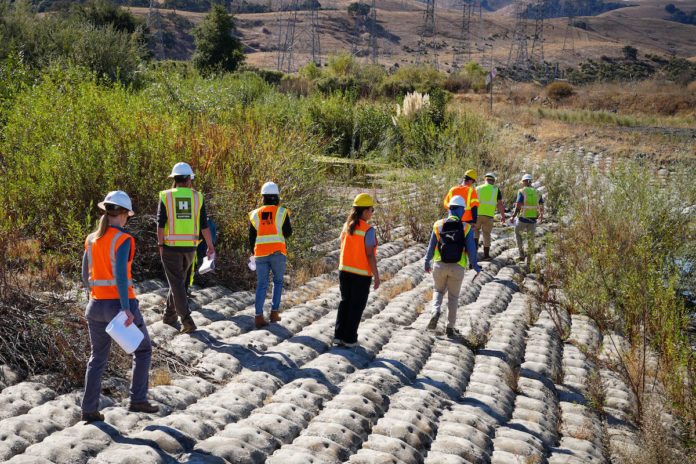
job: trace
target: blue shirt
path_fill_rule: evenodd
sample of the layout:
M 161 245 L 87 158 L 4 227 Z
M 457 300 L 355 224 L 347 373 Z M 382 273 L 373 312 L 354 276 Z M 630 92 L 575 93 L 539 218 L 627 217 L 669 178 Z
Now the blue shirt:
M 128 238 L 120 245 L 116 251 L 115 257 L 116 259 L 114 273 L 121 309 L 130 309 L 129 299 L 127 266 L 133 243 L 133 238 Z M 86 287 L 89 288 L 89 265 L 86 251 L 83 255 L 82 266 L 82 280 Z M 123 232 L 127 232 L 123 228 L 115 226 L 109 226 Z
M 527 223 L 535 223 L 537 222 L 537 218 L 524 218 L 520 216 L 518 219 L 520 222 Z M 518 192 L 516 203 L 518 203 L 523 204 L 524 200 L 523 196 L 521 192 Z M 538 204 L 543 206 L 544 202 L 543 197 L 541 193 L 538 193 Z

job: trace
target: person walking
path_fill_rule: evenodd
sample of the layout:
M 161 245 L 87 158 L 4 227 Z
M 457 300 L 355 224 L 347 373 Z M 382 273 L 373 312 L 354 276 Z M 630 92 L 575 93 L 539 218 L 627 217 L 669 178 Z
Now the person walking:
M 464 183 L 451 188 L 443 201 L 443 205 L 445 209 L 449 209 L 449 201 L 455 196 L 460 196 L 465 200 L 467 205 L 462 218 L 462 221 L 474 225 L 474 230 L 476 228 L 479 200 L 476 190 L 473 185 L 477 177 L 476 171 L 469 169 L 465 174 Z
M 261 193 L 263 205 L 249 213 L 250 223 L 248 237 L 249 243 L 256 266 L 257 280 L 257 286 L 255 298 L 255 327 L 259 329 L 269 324 L 264 318 L 263 308 L 266 297 L 270 272 L 273 272 L 272 302 L 270 317 L 270 322 L 279 322 L 281 318 L 279 313 L 287 255 L 286 240 L 292 233 L 288 209 L 279 205 L 279 188 L 274 182 L 267 182 L 262 186 Z
M 193 172 L 188 163 L 180 162 L 174 166 L 170 175 L 173 179 L 172 189 L 159 192 L 158 219 L 157 233 L 160 256 L 169 286 L 169 291 L 162 321 L 166 324 L 172 325 L 176 324 L 178 315 L 182 324 L 181 333 L 193 333 L 197 328 L 191 316 L 186 290 L 187 279 L 200 240 L 198 234 L 202 234 L 207 245 L 206 255 L 209 257 L 215 253 L 212 237 L 210 233 L 203 195 L 192 188 Z
M 525 174 L 522 179 L 523 188 L 518 191 L 515 209 L 512 216 L 513 220 L 519 213 L 519 217 L 515 225 L 515 235 L 517 244 L 519 251 L 519 261 L 527 260 L 527 264 L 530 264 L 531 259 L 535 252 L 535 248 L 534 244 L 536 224 L 543 222 L 544 206 L 543 196 L 535 189 L 531 187 L 533 177 L 529 174 Z M 524 249 L 522 235 L 523 233 L 527 233 L 529 246 L 526 255 Z
M 371 283 L 374 277 L 374 291 L 380 287 L 380 278 L 376 258 L 377 242 L 375 230 L 368 223 L 374 211 L 374 203 L 372 197 L 366 193 L 361 193 L 354 198 L 351 211 L 343 227 L 341 235 L 341 242 L 339 266 L 339 283 L 341 298 L 338 309 L 334 335 L 334 346 L 357 347 L 357 332 L 360 321 L 367 302 Z
M 106 328 L 110 321 L 123 310 L 127 318 L 125 326 L 133 324 L 143 333 L 143 339 L 133 354 L 129 410 L 135 412 L 154 413 L 158 412 L 158 406 L 151 404 L 147 401 L 150 362 L 152 349 L 150 338 L 133 289 L 131 268 L 135 251 L 134 238 L 124 229 L 129 217 L 134 215 L 131 200 L 124 191 L 111 191 L 98 206 L 105 212 L 101 217 L 95 231 L 86 238 L 82 266 L 82 280 L 90 291 L 90 297 L 86 309 L 86 316 L 90 338 L 91 352 L 85 375 L 85 387 L 81 408 L 83 420 L 89 423 L 104 420 L 104 416 L 98 410 L 102 376 L 106 366 L 111 346 L 111 338 L 106 332 Z
M 477 223 L 478 226 L 475 231 L 475 236 L 476 248 L 478 249 L 480 235 L 483 234 L 483 245 L 484 253 L 483 260 L 490 260 L 491 233 L 493 226 L 496 206 L 501 216 L 501 222 L 505 223 L 505 212 L 502 200 L 502 194 L 499 188 L 494 185 L 496 178 L 494 173 L 487 173 L 485 176 L 485 183 L 477 187 L 476 191 L 479 198 L 479 203 Z
M 447 337 L 456 337 L 461 336 L 455 328 L 459 294 L 463 279 L 469 263 L 476 272 L 474 279 L 478 276 L 481 270 L 477 262 L 477 255 L 470 223 L 462 223 L 461 218 L 464 214 L 466 207 L 466 203 L 463 197 L 456 195 L 449 200 L 449 218 L 435 221 L 425 259 L 425 270 L 428 274 L 432 271 L 434 291 L 431 312 L 431 318 L 428 325 L 428 330 L 435 330 L 441 313 L 441 305 L 446 290 L 448 295 L 448 320 L 446 328 Z M 431 260 L 435 260 L 432 269 L 430 264 Z

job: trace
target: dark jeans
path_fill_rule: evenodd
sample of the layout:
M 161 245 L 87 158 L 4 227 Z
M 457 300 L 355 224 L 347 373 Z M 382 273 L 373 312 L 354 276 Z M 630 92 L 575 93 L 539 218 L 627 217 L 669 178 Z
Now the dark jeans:
M 176 251 L 164 246 L 161 259 L 169 286 L 169 290 L 163 319 L 176 320 L 176 314 L 180 317 L 182 322 L 190 316 L 186 288 L 186 280 L 195 255 L 195 250 L 187 252 Z
M 85 376 L 85 390 L 81 409 L 86 412 L 96 412 L 98 408 L 102 376 L 105 369 L 110 351 L 112 338 L 105 331 L 108 324 L 120 311 L 120 301 L 116 299 L 98 300 L 90 299 L 87 306 L 86 313 L 91 344 L 91 354 Z M 130 310 L 134 317 L 133 323 L 143 332 L 144 338 L 133 354 L 132 377 L 130 391 L 131 402 L 142 402 L 147 400 L 149 372 L 152 351 L 150 338 L 136 299 L 129 299 Z
M 344 271 L 339 271 L 339 284 L 341 295 L 341 299 L 338 309 L 334 337 L 348 343 L 353 343 L 357 341 L 357 333 L 359 324 L 368 299 L 372 277 L 368 276 L 363 276 Z

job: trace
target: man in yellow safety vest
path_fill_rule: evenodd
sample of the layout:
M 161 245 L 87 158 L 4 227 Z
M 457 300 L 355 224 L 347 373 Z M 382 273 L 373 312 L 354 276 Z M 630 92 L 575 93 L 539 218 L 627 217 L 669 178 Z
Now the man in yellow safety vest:
M 193 262 L 197 247 L 200 241 L 199 237 L 202 233 L 207 245 L 207 257 L 212 256 L 215 252 L 208 224 L 207 216 L 202 194 L 192 188 L 193 171 L 187 163 L 181 162 L 175 165 L 170 175 L 174 180 L 172 188 L 159 193 L 157 237 L 161 260 L 170 287 L 162 322 L 173 326 L 179 317 L 182 323 L 181 333 L 189 333 L 195 331 L 196 327 L 190 312 L 186 291 L 186 279 Z
M 496 206 L 501 216 L 501 222 L 505 223 L 505 212 L 502 201 L 502 194 L 499 188 L 493 185 L 496 179 L 495 174 L 488 172 L 485 176 L 485 183 L 475 188 L 479 198 L 479 204 L 477 222 L 478 227 L 475 231 L 476 245 L 478 249 L 479 238 L 482 233 L 483 239 L 484 255 L 483 260 L 490 260 L 491 233 L 493 226 Z
M 518 248 L 520 253 L 519 258 L 520 262 L 526 259 L 529 264 L 534 253 L 535 253 L 534 240 L 536 224 L 543 222 L 544 206 L 544 201 L 542 195 L 535 189 L 531 187 L 533 177 L 529 174 L 525 174 L 522 179 L 523 188 L 519 190 L 516 201 L 515 209 L 512 216 L 513 220 L 519 214 L 519 218 L 515 225 L 515 234 Z M 525 254 L 522 237 L 522 233 L 527 233 L 529 242 L 528 253 Z

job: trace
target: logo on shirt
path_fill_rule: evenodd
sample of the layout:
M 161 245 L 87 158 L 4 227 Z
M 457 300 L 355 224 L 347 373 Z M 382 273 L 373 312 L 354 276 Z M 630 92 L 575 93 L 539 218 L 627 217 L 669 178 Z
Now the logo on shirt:
M 265 212 L 261 212 L 261 224 L 264 225 L 273 225 L 273 213 L 269 211 Z
M 192 202 L 191 198 L 175 198 L 174 201 L 175 207 L 175 211 L 176 219 L 192 219 Z

